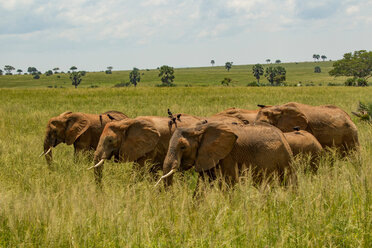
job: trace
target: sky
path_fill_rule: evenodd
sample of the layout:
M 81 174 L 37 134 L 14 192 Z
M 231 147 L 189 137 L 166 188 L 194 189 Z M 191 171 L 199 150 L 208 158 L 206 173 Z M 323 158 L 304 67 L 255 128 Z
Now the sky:
M 112 65 L 115 70 L 127 70 L 136 67 L 143 69 L 150 69 L 165 65 L 176 67 L 190 67 L 209 66 L 212 59 L 219 65 L 224 65 L 228 60 L 238 64 L 266 63 L 266 59 L 288 62 L 312 61 L 312 54 L 326 55 L 329 59 L 336 60 L 342 58 L 344 53 L 363 49 L 372 51 L 372 0 L 227 0 L 47 0 L 0 0 L 0 43 L 1 47 L 0 68 L 7 64 L 26 71 L 30 65 L 43 72 L 56 67 L 66 71 L 74 64 L 79 70 L 94 71 L 101 71 Z

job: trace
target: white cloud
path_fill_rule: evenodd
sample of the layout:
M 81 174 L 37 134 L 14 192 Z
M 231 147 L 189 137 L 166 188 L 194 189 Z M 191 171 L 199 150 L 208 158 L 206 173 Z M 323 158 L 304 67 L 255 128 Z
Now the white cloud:
M 353 5 L 354 6 L 350 6 L 346 9 L 346 13 L 350 15 L 350 14 L 354 14 L 358 12 L 359 12 L 359 6 Z

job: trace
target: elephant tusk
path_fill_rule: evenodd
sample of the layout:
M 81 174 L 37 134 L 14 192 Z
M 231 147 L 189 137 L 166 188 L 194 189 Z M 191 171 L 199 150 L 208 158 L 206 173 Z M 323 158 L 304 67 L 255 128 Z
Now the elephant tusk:
M 94 168 L 98 167 L 102 165 L 104 161 L 104 159 L 101 159 L 97 164 L 88 168 L 87 170 L 90 170 Z
M 44 156 L 42 155 L 47 155 L 52 149 L 52 147 L 50 147 L 44 154 L 44 152 L 39 155 L 39 157 Z
M 174 169 L 173 168 L 170 172 L 165 175 L 162 176 L 155 185 L 154 187 L 155 187 L 159 184 L 161 180 L 168 177 L 173 174 L 176 170 Z

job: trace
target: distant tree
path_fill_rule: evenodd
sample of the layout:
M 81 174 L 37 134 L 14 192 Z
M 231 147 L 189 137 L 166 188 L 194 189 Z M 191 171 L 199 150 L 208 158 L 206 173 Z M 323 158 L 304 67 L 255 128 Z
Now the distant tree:
M 77 71 L 77 67 L 75 66 L 73 66 L 69 69 L 74 72 L 76 69 Z
M 22 75 L 21 74 L 23 71 L 20 69 L 17 70 L 18 75 Z
M 60 69 L 57 67 L 53 69 L 55 75 L 56 74 L 57 74 Z
M 277 64 L 280 64 L 281 62 L 282 61 L 278 59 L 274 62 Z
M 348 53 L 344 54 L 343 59 L 337 61 L 333 63 L 333 69 L 329 73 L 330 75 L 335 77 L 342 76 L 353 77 L 356 81 L 359 79 L 363 79 L 359 82 L 367 82 L 368 78 L 372 76 L 372 51 L 367 52 L 366 50 L 360 50 L 353 53 Z
M 4 71 L 6 71 L 6 75 L 12 75 L 12 72 L 10 72 L 16 69 L 14 67 L 9 65 L 5 65 L 4 67 Z
M 274 82 L 277 84 L 275 85 L 280 85 L 282 83 L 286 80 L 286 70 L 285 68 L 281 66 L 277 66 L 275 69 L 275 73 Z
M 268 67 L 267 67 L 265 71 L 265 76 L 272 86 L 273 86 L 275 81 L 275 85 L 279 85 L 286 80 L 286 71 L 284 67 L 280 66 L 273 67 L 272 66 Z
M 264 76 L 265 76 L 271 85 L 275 84 L 274 83 L 274 79 L 276 74 L 274 67 L 270 66 L 266 68 Z
M 73 71 L 72 74 L 71 72 L 69 77 L 72 82 L 72 85 L 76 86 L 75 87 L 76 89 L 81 82 L 82 80 L 82 75 L 80 71 L 78 72 Z
M 113 66 L 108 66 L 107 68 L 108 70 L 112 70 L 113 68 Z
M 318 61 L 319 63 L 320 55 L 318 54 L 317 53 L 316 58 Z
M 221 85 L 225 86 L 229 86 L 232 81 L 232 79 L 230 78 L 223 78 L 225 79 L 221 81 Z
M 233 62 L 226 62 L 225 64 L 225 68 L 227 69 L 228 73 L 231 68 L 232 68 Z
M 0 75 L 3 75 L 3 72 L 0 68 Z
M 317 73 L 321 73 L 321 68 L 319 66 L 315 66 L 314 68 L 314 72 Z
M 270 59 L 266 59 L 267 64 L 268 64 L 272 61 Z
M 33 79 L 39 79 L 40 77 L 40 75 L 36 73 L 34 74 L 33 75 Z
M 28 67 L 27 72 L 30 74 L 35 74 L 38 70 L 34 67 Z
M 323 62 L 327 59 L 327 56 L 323 55 L 321 55 L 321 60 L 322 58 Z
M 44 75 L 49 76 L 53 75 L 53 74 L 52 70 L 49 70 L 44 73 L 46 74 Z
M 162 84 L 167 86 L 171 86 L 173 85 L 173 81 L 175 77 L 174 74 L 174 68 L 166 65 L 164 65 L 160 67 L 160 71 L 158 76 L 161 77 Z
M 140 82 L 140 73 L 138 68 L 134 67 L 132 71 L 130 72 L 129 77 L 131 83 L 136 87 L 137 83 Z
M 258 85 L 259 85 L 259 81 L 261 76 L 264 74 L 264 70 L 262 65 L 261 64 L 257 64 L 252 67 L 252 72 L 254 76 L 257 80 Z
M 85 76 L 86 75 L 86 71 L 80 71 L 81 75 L 81 76 Z
M 211 65 L 214 66 L 215 62 L 214 60 L 210 60 L 212 61 L 209 63 L 213 64 Z

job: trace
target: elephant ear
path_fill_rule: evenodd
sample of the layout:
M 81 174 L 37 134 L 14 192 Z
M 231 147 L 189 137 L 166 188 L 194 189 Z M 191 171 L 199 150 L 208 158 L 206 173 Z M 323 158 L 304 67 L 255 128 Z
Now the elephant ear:
M 125 159 L 129 161 L 135 161 L 144 156 L 148 153 L 154 150 L 160 138 L 160 134 L 151 122 L 144 120 L 135 120 L 124 129 L 124 138 L 122 143 L 121 148 L 120 154 L 123 154 Z
M 279 118 L 276 126 L 281 130 L 284 132 L 291 132 L 295 126 L 298 126 L 301 130 L 305 130 L 308 126 L 308 120 L 307 118 L 298 108 L 294 107 L 284 107 L 281 112 L 282 112 L 280 118 Z
M 67 118 L 66 125 L 65 140 L 67 145 L 69 145 L 73 144 L 76 140 L 78 138 L 87 130 L 90 124 L 89 120 L 88 119 L 84 114 L 80 113 L 71 113 Z
M 195 169 L 198 172 L 206 171 L 215 167 L 219 161 L 227 156 L 231 151 L 238 137 L 233 132 L 229 127 L 222 123 L 209 123 L 201 132 L 201 139 L 196 160 Z

